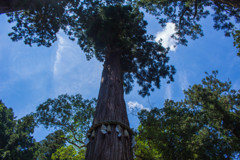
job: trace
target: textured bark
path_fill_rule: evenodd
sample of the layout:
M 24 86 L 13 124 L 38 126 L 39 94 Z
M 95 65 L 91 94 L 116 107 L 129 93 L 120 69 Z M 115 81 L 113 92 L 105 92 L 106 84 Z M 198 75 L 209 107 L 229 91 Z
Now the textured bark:
M 106 121 L 117 121 L 129 126 L 129 123 L 126 110 L 126 105 L 124 101 L 123 83 L 120 62 L 120 54 L 114 53 L 110 53 L 106 56 L 105 60 L 101 83 L 96 110 L 96 113 L 94 119 L 93 124 L 95 124 Z M 116 127 L 115 125 L 111 125 L 111 132 L 104 135 L 100 132 L 100 126 L 95 131 L 95 137 L 91 139 L 87 147 L 86 160 L 132 160 L 133 158 L 131 146 L 131 138 L 129 138 L 122 136 L 120 138 L 117 136 Z

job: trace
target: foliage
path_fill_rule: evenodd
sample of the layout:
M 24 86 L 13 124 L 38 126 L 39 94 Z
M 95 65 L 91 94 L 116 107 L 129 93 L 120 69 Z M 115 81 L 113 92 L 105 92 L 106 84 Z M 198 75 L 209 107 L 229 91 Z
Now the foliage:
M 8 22 L 16 22 L 16 26 L 13 27 L 14 32 L 11 33 L 9 35 L 13 41 L 16 41 L 24 38 L 24 43 L 30 45 L 31 47 L 32 43 L 38 43 L 38 46 L 43 45 L 48 47 L 52 46 L 50 45 L 57 40 L 56 34 L 59 30 L 61 27 L 62 23 L 65 19 L 64 20 L 65 9 L 69 1 L 61 0 L 39 1 L 29 2 L 29 0 L 24 0 L 28 2 L 24 2 L 20 1 L 18 2 L 22 5 L 16 4 L 17 5 L 22 6 L 23 4 L 23 9 L 12 13 L 8 13 L 9 15 L 13 15 L 9 18 Z M 26 5 L 30 3 L 31 5 Z M 13 33 L 15 32 L 19 34 L 17 34 Z M 25 7 L 28 6 L 28 8 Z
M 238 56 L 240 56 L 240 30 L 237 30 L 233 32 L 234 41 L 234 45 L 238 50 Z
M 158 149 L 155 148 L 154 145 L 152 145 L 151 141 L 147 140 L 148 139 L 143 139 L 141 136 L 137 135 L 135 139 L 137 143 L 135 147 L 135 154 L 136 158 L 134 159 L 139 160 L 157 160 L 161 158 L 161 154 L 159 153 Z M 142 130 L 142 126 L 140 125 L 138 128 L 138 130 Z
M 13 112 L 11 108 L 8 109 L 2 102 L 1 100 L 0 103 L 0 111 L 1 115 L 0 113 L 1 118 L 0 125 L 1 130 L 0 131 L 0 139 L 1 157 L 2 155 L 2 150 L 6 145 L 8 142 L 13 131 L 14 125 L 15 127 L 15 123 L 14 119 L 15 119 Z
M 34 145 L 35 140 L 34 140 L 32 135 L 34 131 L 34 127 L 36 126 L 33 115 L 31 114 L 27 115 L 20 119 L 16 120 L 16 117 L 14 117 L 14 114 L 11 108 L 7 108 L 0 100 L 0 155 L 1 159 L 6 160 L 29 160 L 33 159 L 33 154 L 36 149 Z
M 45 139 L 41 141 L 36 143 L 35 145 L 37 146 L 37 151 L 35 151 L 34 156 L 35 159 L 42 160 L 51 160 L 51 158 L 52 154 L 56 152 L 59 149 L 65 145 L 66 141 L 66 140 L 62 138 L 64 135 L 63 131 L 59 130 L 58 130 L 54 132 L 49 134 Z
M 174 37 L 177 39 L 180 44 L 187 45 L 187 38 L 188 36 L 194 39 L 204 35 L 203 32 L 201 23 L 202 19 L 206 18 L 210 13 L 213 18 L 214 24 L 214 28 L 217 30 L 224 30 L 226 36 L 230 36 L 236 29 L 239 30 L 240 14 L 240 3 L 237 1 L 219 0 L 221 1 L 209 0 L 141 0 L 137 2 L 141 7 L 145 8 L 147 12 L 155 16 L 158 20 L 161 25 L 165 26 L 167 22 L 171 22 L 175 24 L 177 32 Z M 235 41 L 236 45 L 240 42 L 235 40 Z
M 202 84 L 194 85 L 184 92 L 185 96 L 184 101 L 176 102 L 167 99 L 162 109 L 155 108 L 150 111 L 142 111 L 139 115 L 141 126 L 139 129 L 139 138 L 141 142 L 147 143 L 145 149 L 151 151 L 149 152 L 145 151 L 144 153 L 137 151 L 142 157 L 149 153 L 153 156 L 150 146 L 154 148 L 160 156 L 160 159 L 228 159 L 234 156 L 234 154 L 240 151 L 240 133 L 240 110 L 239 106 L 240 102 L 240 90 L 238 91 L 231 89 L 231 82 L 222 82 L 216 78 L 217 73 L 215 70 L 212 75 L 208 75 L 202 80 Z
M 69 146 L 59 148 L 54 154 L 53 152 L 51 159 L 54 160 L 84 160 L 85 158 L 85 150 L 82 149 L 81 152 L 79 152 L 75 149 L 73 145 L 69 145 Z

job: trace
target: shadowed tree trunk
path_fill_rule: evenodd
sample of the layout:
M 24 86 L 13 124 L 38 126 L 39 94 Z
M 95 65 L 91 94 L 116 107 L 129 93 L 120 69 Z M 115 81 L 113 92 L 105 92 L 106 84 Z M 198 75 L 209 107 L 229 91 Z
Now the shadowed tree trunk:
M 121 69 L 120 62 L 120 53 L 113 53 L 109 52 L 106 57 L 102 74 L 102 78 L 101 83 L 96 110 L 95 119 L 94 117 L 93 125 L 103 122 L 108 121 L 116 121 L 124 124 L 129 126 L 129 123 L 126 110 L 126 105 L 124 99 L 123 82 Z M 133 160 L 133 155 L 131 145 L 131 137 L 123 137 L 125 136 L 118 137 L 118 133 L 116 131 L 116 125 L 111 125 L 111 133 L 102 134 L 100 130 L 101 126 L 96 128 L 95 129 L 95 138 L 90 138 L 90 142 L 87 146 L 86 160 Z

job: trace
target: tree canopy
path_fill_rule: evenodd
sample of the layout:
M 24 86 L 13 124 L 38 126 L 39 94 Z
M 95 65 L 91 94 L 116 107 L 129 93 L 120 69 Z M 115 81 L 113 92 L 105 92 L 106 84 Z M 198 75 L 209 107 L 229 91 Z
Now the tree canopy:
M 139 127 L 139 137 L 140 144 L 137 149 L 137 156 L 145 158 L 142 159 L 225 159 L 234 158 L 235 154 L 240 152 L 240 139 L 239 135 L 240 129 L 240 107 L 239 109 L 240 92 L 233 89 L 231 89 L 231 81 L 222 82 L 216 78 L 217 72 L 213 72 L 213 75 L 208 75 L 202 80 L 202 84 L 198 84 L 194 85 L 184 92 L 185 96 L 185 99 L 179 102 L 175 102 L 167 99 L 162 109 L 155 108 L 150 111 L 142 111 L 139 115 L 141 125 Z

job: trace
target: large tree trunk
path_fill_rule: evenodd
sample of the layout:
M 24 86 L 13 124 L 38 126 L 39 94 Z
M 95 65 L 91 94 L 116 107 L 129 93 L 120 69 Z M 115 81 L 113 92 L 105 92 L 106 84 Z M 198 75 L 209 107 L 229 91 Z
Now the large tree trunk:
M 123 83 L 120 62 L 120 54 L 116 53 L 108 53 L 106 57 L 103 70 L 101 83 L 96 110 L 96 113 L 94 118 L 93 125 L 100 124 L 98 123 L 109 121 L 116 121 L 124 124 L 129 127 L 129 123 L 126 110 L 126 105 L 124 100 Z M 118 133 L 116 131 L 116 125 L 111 125 L 111 133 L 103 134 L 100 130 L 101 126 L 95 128 L 95 137 L 90 139 L 90 141 L 87 146 L 86 160 L 133 160 L 133 154 L 131 146 L 131 137 L 123 137 L 125 136 L 118 137 Z

